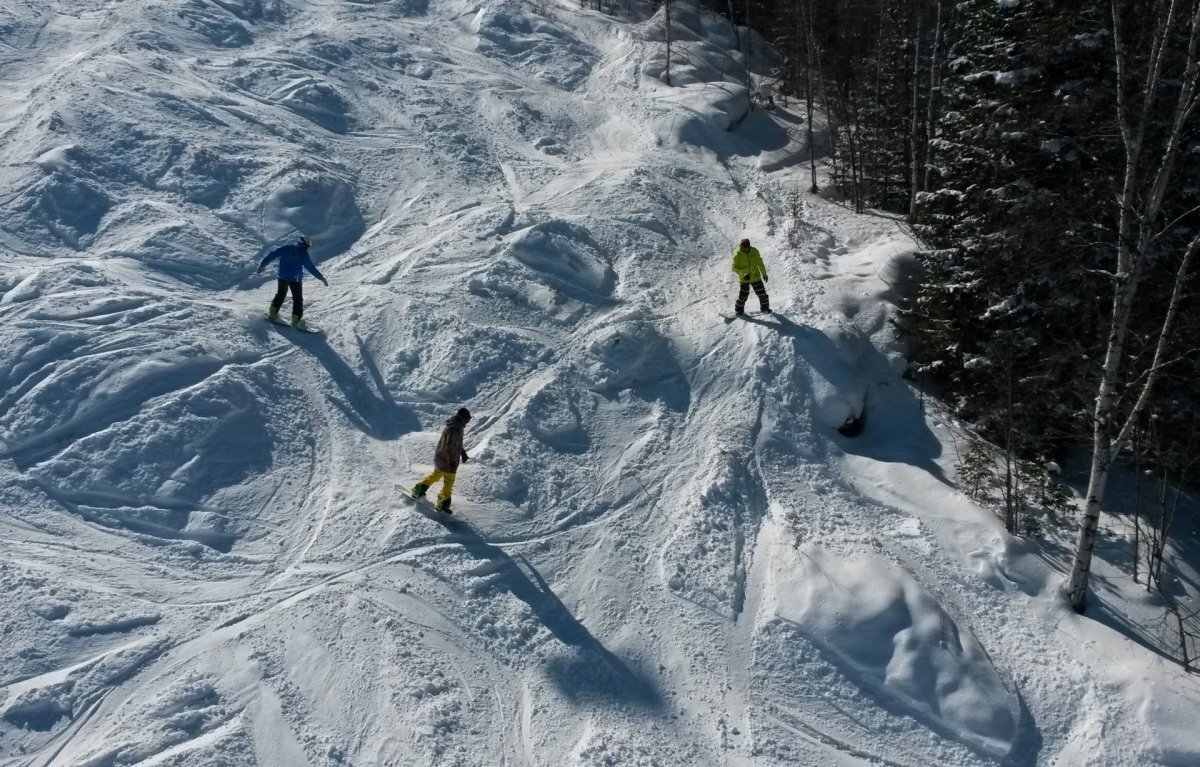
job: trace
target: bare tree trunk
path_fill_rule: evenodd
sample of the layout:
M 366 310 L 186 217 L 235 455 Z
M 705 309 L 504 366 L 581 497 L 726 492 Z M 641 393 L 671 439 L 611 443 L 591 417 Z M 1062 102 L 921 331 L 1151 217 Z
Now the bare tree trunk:
M 1134 498 L 1133 518 L 1135 530 L 1133 552 L 1132 575 L 1134 583 L 1139 582 L 1140 549 L 1141 541 L 1142 488 L 1141 467 L 1141 447 L 1135 447 Z M 1139 422 L 1134 434 L 1134 446 L 1141 445 L 1141 426 Z M 1146 584 L 1149 588 L 1149 579 Z
M 1200 243 L 1200 234 L 1190 243 L 1181 262 L 1152 363 L 1126 421 L 1118 429 L 1114 423 L 1114 409 L 1120 394 L 1120 376 L 1136 293 L 1145 264 L 1145 253 L 1159 235 L 1155 230 L 1178 152 L 1183 131 L 1196 106 L 1198 58 L 1197 49 L 1200 38 L 1200 4 L 1193 4 L 1187 60 L 1180 93 L 1159 163 L 1145 194 L 1139 192 L 1144 186 L 1140 163 L 1154 107 L 1163 82 L 1164 52 L 1176 32 L 1179 6 L 1187 0 L 1169 0 L 1157 9 L 1165 15 L 1157 19 L 1141 94 L 1141 111 L 1136 117 L 1129 113 L 1129 94 L 1132 87 L 1121 0 L 1112 0 L 1113 41 L 1116 60 L 1118 122 L 1125 149 L 1125 168 L 1122 191 L 1119 199 L 1117 255 L 1112 315 L 1095 408 L 1093 434 L 1093 453 L 1084 513 L 1066 593 L 1074 610 L 1082 611 L 1086 604 L 1091 561 L 1109 473 L 1161 374 L 1163 358 L 1173 327 L 1193 255 Z
M 1168 508 L 1169 488 L 1169 475 L 1165 468 L 1161 470 L 1159 479 L 1158 518 L 1155 532 L 1153 553 L 1154 561 L 1151 567 L 1151 579 L 1161 590 L 1161 564 L 1164 558 L 1165 548 L 1170 524 Z
M 827 121 L 827 135 L 830 143 L 829 155 L 835 186 L 838 173 L 838 153 L 839 129 L 836 116 L 829 96 L 829 85 L 827 81 L 821 59 L 821 53 L 819 48 L 814 48 L 817 67 L 817 73 Z
M 1005 478 L 1005 503 L 1006 507 L 1005 520 L 1006 532 L 1016 536 L 1018 529 L 1016 488 L 1014 486 L 1014 463 L 1016 448 L 1014 437 L 1015 428 L 1014 419 L 1013 384 L 1013 372 L 1014 364 L 1010 354 L 1006 362 L 1006 395 L 1004 462 Z
M 666 85 L 671 86 L 671 66 L 672 20 L 673 0 L 664 0 L 664 19 L 665 31 L 666 57 L 664 78 Z
M 862 197 L 862 174 L 861 170 L 863 150 L 861 144 L 861 123 L 856 94 L 856 88 L 852 87 L 850 93 L 850 102 L 847 108 L 852 115 L 852 123 L 847 125 L 847 138 L 849 154 L 851 191 L 855 213 L 862 213 L 864 209 Z
M 752 81 L 751 70 L 752 48 L 751 7 L 750 0 L 746 0 L 745 5 L 746 18 L 745 21 L 747 27 L 746 42 L 746 59 L 745 63 L 746 75 L 746 88 L 749 107 L 749 111 L 753 111 L 754 105 L 752 94 Z
M 921 16 L 919 4 L 914 2 L 913 6 L 915 26 L 915 33 L 913 37 L 913 58 L 910 127 L 910 201 L 908 217 L 909 223 L 915 222 L 918 195 L 922 191 L 921 184 L 922 178 L 921 169 L 923 153 L 920 138 L 921 122 L 919 116 L 919 94 L 921 46 Z
M 812 0 L 802 0 L 802 5 L 804 16 L 803 22 L 804 32 L 803 37 L 806 50 L 806 61 L 804 81 L 805 88 L 807 131 L 809 150 L 810 172 L 810 192 L 815 194 L 819 191 L 816 177 L 815 146 L 815 134 L 813 125 L 814 85 L 814 79 L 813 74 L 815 58 L 814 51 L 816 44 L 814 32 L 814 14 L 812 6 Z
M 937 98 L 941 91 L 940 52 L 943 27 L 943 14 L 944 0 L 938 0 L 933 44 L 930 65 L 930 84 L 927 105 L 925 144 L 924 156 L 925 160 L 923 189 L 930 189 L 932 184 L 932 167 L 928 164 L 929 152 L 929 143 L 934 139 L 938 105 Z
M 1173 611 L 1176 619 L 1178 635 L 1181 648 L 1182 661 L 1182 665 L 1185 672 L 1191 673 L 1191 662 L 1188 644 L 1188 636 L 1181 611 L 1177 608 Z
M 735 20 L 734 11 L 733 0 L 727 0 L 728 6 L 728 12 L 731 25 L 735 38 L 735 49 L 740 51 L 741 47 L 739 30 Z

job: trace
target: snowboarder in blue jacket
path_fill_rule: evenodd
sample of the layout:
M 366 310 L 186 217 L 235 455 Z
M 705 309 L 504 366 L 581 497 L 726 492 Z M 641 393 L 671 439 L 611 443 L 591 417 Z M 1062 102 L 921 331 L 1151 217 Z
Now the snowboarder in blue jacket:
M 328 287 L 328 282 L 314 264 L 308 252 L 313 242 L 308 236 L 300 236 L 296 244 L 285 245 L 267 254 L 258 265 L 257 273 L 261 274 L 266 266 L 275 259 L 279 259 L 277 291 L 269 307 L 268 317 L 275 321 L 289 290 L 292 296 L 292 311 L 291 326 L 300 328 L 303 324 L 303 299 L 302 282 L 304 269 L 308 271 Z

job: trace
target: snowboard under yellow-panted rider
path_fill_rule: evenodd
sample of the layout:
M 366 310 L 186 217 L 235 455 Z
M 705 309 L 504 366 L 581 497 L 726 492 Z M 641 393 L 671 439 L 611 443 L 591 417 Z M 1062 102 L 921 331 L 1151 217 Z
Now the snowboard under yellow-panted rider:
M 466 407 L 459 409 L 456 414 L 448 419 L 435 450 L 434 471 L 417 483 L 412 489 L 412 495 L 419 498 L 424 496 L 431 486 L 440 479 L 444 481 L 443 487 L 438 496 L 436 510 L 451 514 L 451 495 L 459 463 L 467 463 L 469 456 L 463 447 L 464 441 L 464 428 L 471 419 L 471 414 Z
M 759 251 L 751 246 L 749 239 L 742 239 L 737 249 L 733 252 L 732 271 L 737 275 L 739 282 L 739 293 L 735 303 L 735 315 L 743 315 L 750 288 L 753 288 L 757 296 L 762 313 L 770 314 L 769 299 L 764 283 L 769 279 Z

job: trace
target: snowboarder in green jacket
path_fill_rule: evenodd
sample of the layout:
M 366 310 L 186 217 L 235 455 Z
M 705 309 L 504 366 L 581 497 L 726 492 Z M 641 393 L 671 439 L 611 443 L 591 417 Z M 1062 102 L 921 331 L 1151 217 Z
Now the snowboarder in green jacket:
M 753 288 L 757 296 L 762 313 L 770 314 L 769 299 L 764 283 L 769 279 L 759 251 L 750 245 L 750 239 L 742 239 L 732 258 L 732 271 L 737 275 L 739 283 L 739 293 L 735 303 L 735 315 L 743 315 L 750 288 Z
M 412 489 L 413 497 L 424 497 L 429 488 L 440 479 L 445 481 L 435 506 L 437 511 L 451 514 L 451 494 L 455 482 L 457 469 L 460 463 L 466 463 L 469 457 L 463 446 L 464 442 L 464 428 L 471 419 L 471 413 L 464 406 L 448 419 L 435 450 L 434 463 L 434 471 L 417 483 Z

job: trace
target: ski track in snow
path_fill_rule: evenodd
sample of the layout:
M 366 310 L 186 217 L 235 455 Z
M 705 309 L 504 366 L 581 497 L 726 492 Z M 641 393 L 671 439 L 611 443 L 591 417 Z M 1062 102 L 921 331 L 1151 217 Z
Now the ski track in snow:
M 1064 610 L 1051 568 L 951 487 L 951 437 L 919 408 L 888 320 L 915 246 L 889 216 L 855 216 L 823 197 L 803 195 L 803 224 L 789 232 L 787 195 L 807 187 L 799 113 L 745 113 L 744 74 L 727 21 L 678 5 L 674 89 L 662 86 L 661 26 L 635 5 L 619 18 L 552 4 L 544 17 L 518 1 L 54 0 L 0 8 L 0 142 L 6 191 L 0 197 L 0 589 L 7 642 L 1 651 L 0 761 L 14 765 L 1187 765 L 1200 759 L 1189 729 L 1200 691 L 1135 642 Z M 332 287 L 306 282 L 307 313 L 324 335 L 303 335 L 262 320 L 274 281 L 252 275 L 260 255 L 304 230 Z M 395 491 L 426 472 L 442 421 L 463 403 L 473 410 L 452 522 L 427 517 Z M 749 235 L 766 256 L 774 314 L 723 322 L 735 292 L 728 252 Z M 862 417 L 863 436 L 841 437 L 836 427 Z

